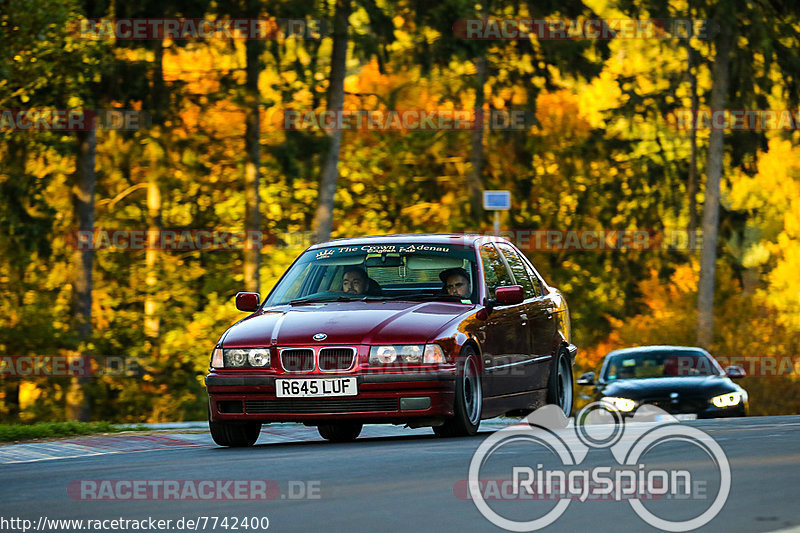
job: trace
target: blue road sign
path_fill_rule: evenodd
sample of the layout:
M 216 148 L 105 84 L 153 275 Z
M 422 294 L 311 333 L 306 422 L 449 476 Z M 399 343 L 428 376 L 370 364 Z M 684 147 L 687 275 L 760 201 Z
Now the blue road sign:
M 487 210 L 507 210 L 511 209 L 510 191 L 506 190 L 485 190 L 483 193 L 483 207 Z

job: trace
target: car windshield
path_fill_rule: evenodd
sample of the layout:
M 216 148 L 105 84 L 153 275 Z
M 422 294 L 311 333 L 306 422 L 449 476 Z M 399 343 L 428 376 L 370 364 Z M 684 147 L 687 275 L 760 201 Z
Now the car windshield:
M 625 379 L 638 379 L 719 375 L 722 371 L 716 362 L 700 352 L 651 351 L 619 354 L 610 356 L 606 366 L 604 377 L 606 381 Z
M 477 271 L 474 248 L 460 245 L 407 243 L 403 244 L 373 244 L 350 246 L 334 246 L 306 251 L 294 264 L 273 290 L 264 304 L 269 306 L 286 304 L 299 305 L 321 302 L 356 300 L 439 300 L 469 304 L 477 301 Z M 449 292 L 444 288 L 447 283 L 451 288 Z

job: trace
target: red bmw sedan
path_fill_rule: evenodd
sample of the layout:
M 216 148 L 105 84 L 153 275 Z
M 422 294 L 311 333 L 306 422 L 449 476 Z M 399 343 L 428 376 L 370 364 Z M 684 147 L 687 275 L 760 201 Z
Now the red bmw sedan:
M 566 300 L 557 289 L 547 284 L 526 257 L 505 238 L 471 235 L 390 235 L 338 240 L 311 246 L 294 262 L 262 303 L 257 293 L 240 292 L 236 297 L 237 309 L 252 313 L 227 329 L 213 350 L 206 382 L 209 395 L 209 427 L 214 441 L 221 446 L 250 446 L 256 442 L 262 423 L 299 422 L 318 427 L 321 436 L 333 442 L 356 439 L 364 423 L 404 424 L 413 427 L 430 426 L 440 436 L 475 435 L 481 420 L 506 414 L 523 415 L 547 403 L 556 404 L 569 416 L 573 397 L 572 367 L 577 349 L 570 341 L 570 322 Z

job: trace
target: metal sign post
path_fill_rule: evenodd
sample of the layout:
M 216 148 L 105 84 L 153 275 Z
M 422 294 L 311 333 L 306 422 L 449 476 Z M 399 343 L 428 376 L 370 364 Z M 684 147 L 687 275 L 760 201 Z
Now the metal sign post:
M 500 217 L 499 212 L 502 210 L 510 210 L 511 206 L 510 191 L 506 190 L 485 190 L 483 193 L 483 208 L 486 210 L 494 210 L 494 235 L 499 237 L 500 229 Z

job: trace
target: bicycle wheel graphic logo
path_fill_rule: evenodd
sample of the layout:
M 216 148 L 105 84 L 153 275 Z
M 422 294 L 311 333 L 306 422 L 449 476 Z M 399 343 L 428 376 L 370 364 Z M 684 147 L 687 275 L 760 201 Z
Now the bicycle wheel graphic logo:
M 565 513 L 573 499 L 585 501 L 588 489 L 584 483 L 574 495 L 569 492 L 574 476 L 586 480 L 603 481 L 603 493 L 613 500 L 626 500 L 637 515 L 648 524 L 665 531 L 676 532 L 690 531 L 708 523 L 721 511 L 729 495 L 731 484 L 730 465 L 722 448 L 709 435 L 698 428 L 681 424 L 665 411 L 652 406 L 644 406 L 638 410 L 632 421 L 646 424 L 626 424 L 622 414 L 610 406 L 596 402 L 585 407 L 575 418 L 574 434 L 567 429 L 569 421 L 557 406 L 544 406 L 527 417 L 528 426 L 515 425 L 499 430 L 483 441 L 474 454 L 469 467 L 468 486 L 472 501 L 484 517 L 497 526 L 509 531 L 520 532 L 536 531 L 552 524 Z M 561 465 L 561 479 L 570 481 L 555 487 L 561 493 L 555 505 L 541 516 L 528 520 L 513 519 L 502 515 L 490 506 L 483 494 L 481 471 L 489 459 L 503 448 L 517 444 L 533 445 L 549 451 Z M 644 476 L 642 459 L 655 448 L 666 443 L 678 443 L 698 449 L 712 462 L 719 475 L 719 483 L 710 505 L 696 516 L 680 520 L 671 520 L 648 509 L 643 502 L 647 494 L 666 494 L 668 490 L 676 490 L 669 482 L 689 473 L 684 470 L 648 470 Z M 620 471 L 638 473 L 638 477 L 626 477 L 624 481 L 633 481 L 633 485 L 626 485 L 611 477 L 611 468 L 606 466 L 581 469 L 581 465 L 590 449 L 608 448 L 620 468 L 614 474 L 621 477 Z M 527 488 L 531 489 L 537 476 L 541 494 L 543 472 L 520 466 L 521 471 L 528 474 Z M 609 422 L 601 433 L 589 431 L 592 425 L 586 422 L 603 417 Z M 514 483 L 519 482 L 515 466 Z

